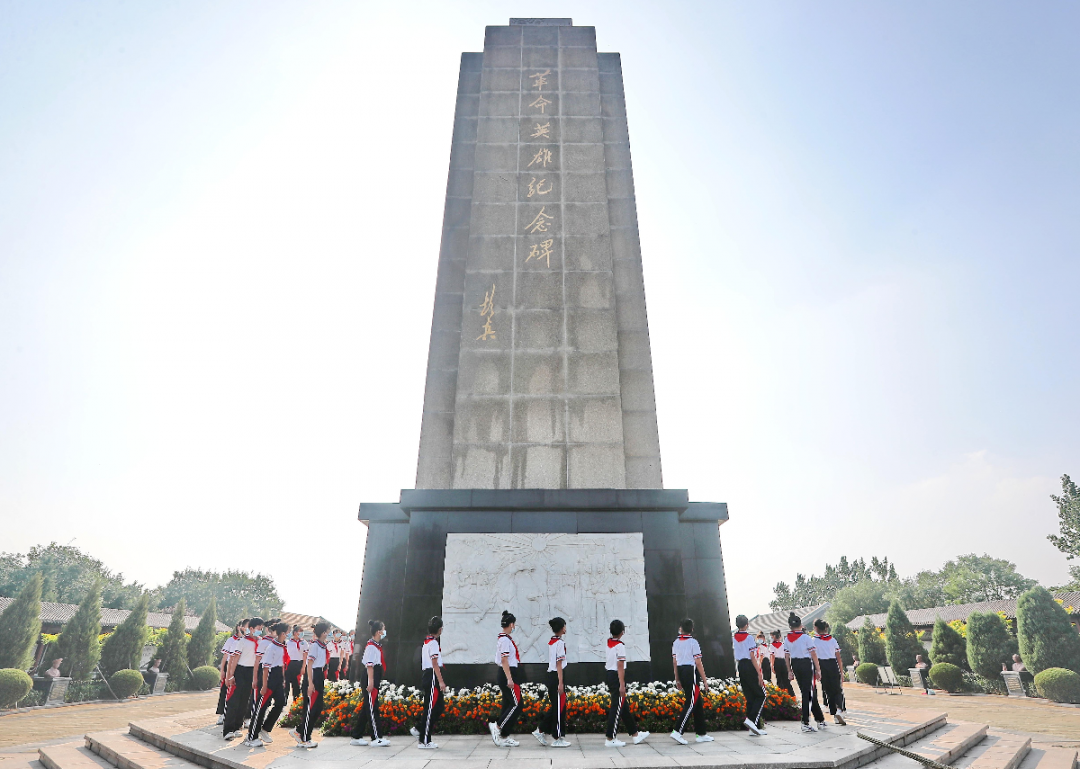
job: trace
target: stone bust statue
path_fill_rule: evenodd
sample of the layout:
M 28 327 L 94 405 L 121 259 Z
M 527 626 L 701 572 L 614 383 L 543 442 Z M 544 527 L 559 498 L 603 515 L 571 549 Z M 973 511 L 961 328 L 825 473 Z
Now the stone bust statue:
M 45 671 L 44 676 L 53 678 L 60 677 L 61 675 L 59 668 L 64 658 L 58 658 L 53 660 L 50 668 Z

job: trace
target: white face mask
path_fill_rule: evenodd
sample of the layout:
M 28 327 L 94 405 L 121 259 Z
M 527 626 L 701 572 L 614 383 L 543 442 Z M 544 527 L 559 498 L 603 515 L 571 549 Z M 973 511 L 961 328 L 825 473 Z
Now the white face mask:
M 381 640 L 385 640 L 385 639 L 387 636 L 387 634 L 385 630 L 383 630 L 381 636 Z

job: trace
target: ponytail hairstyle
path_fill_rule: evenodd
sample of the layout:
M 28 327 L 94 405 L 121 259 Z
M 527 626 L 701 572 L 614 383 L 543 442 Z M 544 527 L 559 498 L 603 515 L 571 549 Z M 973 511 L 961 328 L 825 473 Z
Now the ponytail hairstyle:
M 802 618 L 797 615 L 793 611 L 789 613 L 788 622 L 789 628 L 793 630 L 801 626 L 802 624 Z
M 820 634 L 828 634 L 830 629 L 829 623 L 820 617 L 819 619 L 815 620 L 814 625 L 815 630 Z
M 503 610 L 500 623 L 502 628 L 505 628 L 512 624 L 516 624 L 516 617 L 510 612 L 506 610 Z
M 275 634 L 288 632 L 289 628 L 288 623 L 279 621 L 273 624 L 269 628 L 271 632 Z
M 558 634 L 560 630 L 566 627 L 566 622 L 563 618 L 559 617 L 555 617 L 549 620 L 549 624 L 553 632 L 554 633 Z
M 382 621 L 374 620 L 369 620 L 368 622 L 370 633 L 373 639 L 376 632 L 384 630 L 385 626 Z
M 781 631 L 779 630 L 772 630 L 771 635 L 773 639 L 779 641 L 781 637 Z
M 625 624 L 619 618 L 611 621 L 609 628 L 610 633 L 613 639 L 614 638 L 622 634 L 625 630 Z
M 694 627 L 694 621 L 690 618 L 684 618 L 680 623 L 680 629 L 683 633 L 688 634 L 693 633 Z
M 313 627 L 313 634 L 316 640 L 322 637 L 330 628 L 330 623 L 325 621 L 320 621 Z
M 429 620 L 428 627 L 428 633 L 433 635 L 439 631 L 444 625 L 442 618 L 438 616 L 434 616 Z

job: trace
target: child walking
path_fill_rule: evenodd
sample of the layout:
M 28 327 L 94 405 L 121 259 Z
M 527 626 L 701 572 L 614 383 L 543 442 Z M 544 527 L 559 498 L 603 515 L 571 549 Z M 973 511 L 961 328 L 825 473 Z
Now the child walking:
M 752 735 L 760 736 L 766 733 L 758 724 L 767 698 L 765 690 L 756 641 L 748 631 L 749 619 L 744 615 L 739 614 L 735 620 L 737 629 L 733 637 L 733 650 L 742 689 L 746 705 L 745 725 Z
M 763 680 L 772 682 L 771 658 L 769 651 L 769 647 L 764 633 L 759 631 L 756 636 L 756 653 L 760 664 Z
M 302 679 L 309 647 L 309 643 L 302 638 L 302 628 L 298 625 L 293 625 L 291 637 L 286 644 L 288 662 L 285 672 L 285 687 L 286 695 L 294 699 L 303 697 Z
M 708 691 L 708 684 L 702 661 L 702 652 L 698 642 L 692 635 L 694 624 L 692 618 L 686 618 L 680 622 L 680 634 L 673 643 L 672 655 L 676 684 L 685 695 L 685 705 L 670 736 L 677 742 L 684 745 L 688 744 L 684 732 L 692 713 L 696 735 L 696 742 L 701 743 L 715 741 L 707 732 L 701 693 Z
M 285 705 L 284 677 L 286 654 L 285 636 L 288 629 L 288 623 L 279 622 L 270 626 L 271 638 L 261 657 L 261 667 L 263 671 L 263 684 L 257 700 L 258 705 L 249 726 L 248 738 L 244 744 L 249 747 L 259 747 L 274 742 L 270 734 Z M 272 698 L 273 704 L 268 710 L 267 706 Z
M 330 655 L 327 646 L 327 636 L 331 625 L 327 622 L 323 621 L 316 624 L 313 631 L 315 637 L 309 648 L 306 662 L 303 687 L 304 691 L 303 718 L 298 729 L 291 730 L 290 734 L 298 743 L 299 748 L 316 749 L 319 745 L 311 739 L 313 731 L 321 715 L 323 704 L 323 697 L 325 678 L 325 668 Z
M 228 740 L 241 737 L 244 720 L 248 717 L 251 699 L 255 668 L 258 661 L 258 641 L 264 622 L 260 617 L 247 620 L 248 632 L 238 643 L 239 651 L 230 657 L 226 673 L 226 684 L 229 690 L 227 694 L 223 725 L 223 737 Z
M 522 699 L 519 683 L 522 679 L 519 673 L 520 653 L 511 635 L 516 627 L 516 617 L 508 611 L 503 610 L 500 622 L 502 630 L 497 639 L 496 662 L 498 666 L 497 681 L 502 697 L 502 709 L 498 722 L 490 722 L 489 727 L 494 745 L 501 747 L 517 747 L 520 743 L 512 738 L 513 728 L 520 714 Z
M 443 622 L 440 616 L 434 616 L 429 620 L 428 633 L 421 651 L 422 682 L 421 690 L 424 694 L 424 708 L 421 715 L 418 748 L 423 749 L 438 749 L 438 745 L 430 740 L 437 720 L 441 717 L 445 704 L 444 699 L 447 689 L 442 673 L 441 646 L 440 638 L 443 628 Z
M 549 708 L 544 718 L 532 735 L 543 745 L 547 745 L 547 733 L 555 738 L 550 746 L 559 748 L 571 746 L 565 738 L 567 700 L 564 682 L 564 669 L 566 661 L 566 646 L 563 638 L 567 629 L 565 620 L 558 616 L 548 621 L 553 633 L 548 645 L 549 660 L 547 671 L 547 682 Z
M 229 660 L 233 654 L 239 653 L 239 644 L 247 626 L 247 619 L 240 621 L 235 627 L 233 634 L 225 641 L 221 649 L 221 660 L 219 664 L 220 687 L 216 712 L 218 716 L 217 725 L 223 725 L 225 718 L 226 698 L 229 690 L 226 685 L 227 671 Z
M 385 747 L 390 745 L 389 739 L 380 734 L 378 725 L 379 713 L 379 686 L 385 672 L 385 661 L 381 641 L 386 635 L 384 622 L 376 620 L 368 620 L 371 639 L 367 642 L 361 661 L 364 671 L 362 685 L 366 688 L 362 707 L 354 715 L 351 731 L 351 745 Z M 364 735 L 369 725 L 371 727 L 372 737 L 370 743 Z
M 813 624 L 816 632 L 815 645 L 820 670 L 821 684 L 824 701 L 837 725 L 846 725 L 846 705 L 842 685 L 842 659 L 838 643 L 832 635 L 830 625 L 823 619 L 819 619 Z
M 801 618 L 792 611 L 788 619 L 790 631 L 787 635 L 784 643 L 785 655 L 788 665 L 794 675 L 800 691 L 803 732 L 813 732 L 818 731 L 808 722 L 812 711 L 819 728 L 824 727 L 824 717 L 817 701 L 814 685 L 815 679 L 820 677 L 820 670 L 814 640 L 803 631 Z
M 626 696 L 625 668 L 626 664 L 626 647 L 621 639 L 625 631 L 625 625 L 621 620 L 615 618 L 609 625 L 610 637 L 607 643 L 605 674 L 610 700 L 607 722 L 605 747 L 624 747 L 626 743 L 617 738 L 619 724 L 621 719 L 634 744 L 641 744 L 651 733 L 647 731 L 639 731 L 636 719 L 631 711 Z
M 771 631 L 772 640 L 769 644 L 769 654 L 775 674 L 777 687 L 794 695 L 790 679 L 790 672 L 785 658 L 784 645 L 781 639 L 782 634 L 780 630 Z

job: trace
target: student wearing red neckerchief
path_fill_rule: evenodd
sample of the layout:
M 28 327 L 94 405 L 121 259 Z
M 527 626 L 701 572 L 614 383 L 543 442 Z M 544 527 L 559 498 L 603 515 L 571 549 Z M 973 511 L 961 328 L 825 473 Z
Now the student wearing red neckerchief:
M 699 643 L 692 635 L 694 624 L 693 619 L 687 618 L 680 623 L 680 634 L 673 643 L 673 662 L 676 684 L 685 695 L 685 702 L 683 710 L 676 723 L 676 727 L 671 733 L 671 738 L 683 745 L 689 744 L 683 734 L 693 714 L 697 743 L 711 742 L 715 739 L 707 734 L 707 730 L 702 699 L 704 693 L 708 691 L 708 684 L 702 661 L 702 653 Z
M 821 684 L 824 701 L 837 725 L 845 725 L 846 705 L 842 685 L 842 660 L 838 643 L 831 633 L 829 624 L 823 619 L 817 619 L 814 624 L 816 635 L 814 641 L 820 668 Z
M 243 744 L 248 747 L 259 747 L 274 742 L 270 734 L 280 716 L 285 704 L 284 673 L 288 658 L 286 648 L 285 635 L 288 630 L 288 624 L 280 621 L 269 626 L 269 630 L 272 635 L 266 639 L 267 643 L 260 658 L 260 664 L 263 672 L 261 689 L 256 692 L 256 707 L 249 726 L 248 738 Z M 267 708 L 272 698 L 273 706 Z
M 768 649 L 776 679 L 776 686 L 794 696 L 794 691 L 792 687 L 790 672 L 785 658 L 784 645 L 781 639 L 782 635 L 780 630 L 771 630 L 772 641 L 768 644 Z
M 502 631 L 497 638 L 496 663 L 499 666 L 496 679 L 502 695 L 502 710 L 497 722 L 489 722 L 489 728 L 493 742 L 498 747 L 516 747 L 520 744 L 512 736 L 514 726 L 520 714 L 523 700 L 519 684 L 524 680 L 519 668 L 520 653 L 511 635 L 516 626 L 516 617 L 508 611 L 503 610 L 500 622 Z
M 641 744 L 651 733 L 647 731 L 639 731 L 637 721 L 626 698 L 625 668 L 626 664 L 626 647 L 621 639 L 625 631 L 625 625 L 620 619 L 611 620 L 609 627 L 611 637 L 607 642 L 605 673 L 610 700 L 607 724 L 605 747 L 623 748 L 626 743 L 617 738 L 620 720 L 632 738 L 634 744 Z
M 815 683 L 820 677 L 820 668 L 813 639 L 803 631 L 802 619 L 791 611 L 788 620 L 790 630 L 784 641 L 785 657 L 789 668 L 794 675 L 800 691 L 803 732 L 815 732 L 824 727 L 824 717 L 817 699 Z M 817 730 L 808 723 L 812 712 L 818 725 Z
M 220 681 L 219 697 L 216 712 L 218 716 L 217 725 L 223 725 L 225 718 L 226 699 L 228 692 L 228 688 L 225 683 L 227 666 L 231 657 L 235 654 L 239 654 L 241 641 L 247 630 L 247 619 L 244 619 L 235 626 L 233 635 L 226 639 L 221 649 L 222 656 L 219 667 Z
M 761 668 L 763 680 L 767 681 L 771 683 L 772 679 L 771 659 L 768 646 L 764 632 L 759 631 L 756 635 L 755 639 L 756 647 L 756 654 Z
M 313 749 L 318 747 L 318 743 L 312 740 L 312 734 L 322 712 L 326 665 L 329 657 L 327 645 L 327 637 L 330 626 L 329 622 L 321 621 L 315 625 L 313 632 L 315 637 L 310 645 L 305 666 L 304 683 L 303 717 L 299 726 L 289 732 L 302 748 Z
M 293 625 L 291 638 L 285 643 L 289 659 L 285 673 L 285 685 L 286 697 L 290 696 L 294 699 L 303 697 L 302 678 L 310 644 L 302 638 L 302 629 L 300 625 Z
M 766 734 L 765 730 L 758 726 L 767 697 L 755 640 L 748 631 L 749 619 L 744 615 L 739 614 L 735 620 L 737 631 L 733 636 L 733 652 L 746 705 L 745 725 L 752 735 L 759 736 Z
M 571 744 L 565 738 L 567 699 L 565 690 L 564 675 L 567 652 L 563 637 L 567 631 L 566 621 L 559 616 L 548 621 L 553 633 L 548 645 L 549 659 L 546 682 L 548 691 L 549 709 L 533 734 L 541 745 L 548 746 L 546 734 L 554 737 L 551 747 L 570 747 Z
M 371 638 L 367 643 L 361 661 L 364 672 L 362 683 L 364 690 L 363 705 L 355 714 L 352 721 L 350 745 L 365 746 L 386 747 L 390 745 L 389 739 L 380 733 L 378 724 L 379 714 L 379 685 L 385 673 L 385 660 L 381 641 L 386 635 L 384 622 L 375 620 L 368 620 Z M 364 735 L 370 725 L 372 737 L 370 743 Z
M 421 650 L 422 676 L 421 690 L 424 697 L 424 708 L 419 722 L 418 747 L 422 749 L 438 749 L 438 745 L 430 740 L 435 726 L 443 711 L 445 704 L 445 698 L 448 688 L 442 676 L 441 644 L 440 640 L 443 624 L 441 617 L 435 616 L 428 621 L 428 635 Z

